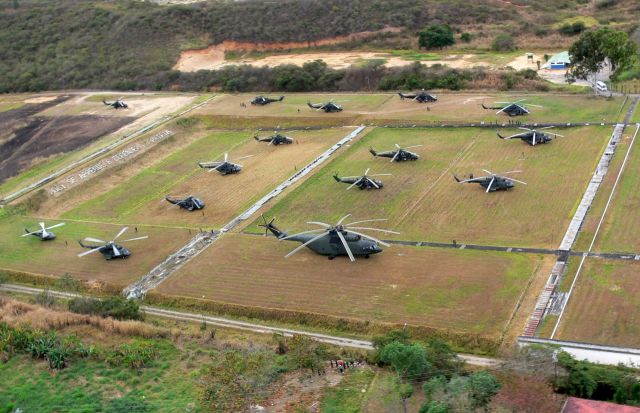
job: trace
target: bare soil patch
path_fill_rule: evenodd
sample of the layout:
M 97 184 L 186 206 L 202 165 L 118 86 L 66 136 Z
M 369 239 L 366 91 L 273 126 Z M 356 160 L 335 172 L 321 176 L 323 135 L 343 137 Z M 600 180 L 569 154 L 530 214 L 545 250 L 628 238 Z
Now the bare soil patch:
M 13 136 L 0 144 L 0 182 L 18 174 L 23 170 L 29 167 L 35 159 L 43 159 L 53 155 L 69 152 L 85 146 L 101 136 L 116 131 L 134 119 L 130 117 L 112 117 L 84 115 L 80 116 L 63 116 L 54 118 L 44 117 L 38 117 L 29 120 L 28 124 L 14 131 Z

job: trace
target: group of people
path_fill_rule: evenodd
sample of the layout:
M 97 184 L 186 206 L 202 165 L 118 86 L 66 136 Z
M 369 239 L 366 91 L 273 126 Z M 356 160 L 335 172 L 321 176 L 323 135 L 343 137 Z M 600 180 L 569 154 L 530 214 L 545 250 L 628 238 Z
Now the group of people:
M 362 366 L 364 363 L 360 361 L 344 361 L 340 359 L 338 360 L 330 360 L 331 367 L 337 369 L 339 373 L 343 373 L 347 368 L 356 368 Z

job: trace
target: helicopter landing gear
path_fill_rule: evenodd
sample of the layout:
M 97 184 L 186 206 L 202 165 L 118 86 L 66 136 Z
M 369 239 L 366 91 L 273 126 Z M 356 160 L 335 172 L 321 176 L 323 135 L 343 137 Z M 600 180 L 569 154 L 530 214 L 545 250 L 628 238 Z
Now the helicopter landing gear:
M 335 259 L 335 256 L 331 255 L 327 257 L 329 259 L 327 260 L 331 260 Z

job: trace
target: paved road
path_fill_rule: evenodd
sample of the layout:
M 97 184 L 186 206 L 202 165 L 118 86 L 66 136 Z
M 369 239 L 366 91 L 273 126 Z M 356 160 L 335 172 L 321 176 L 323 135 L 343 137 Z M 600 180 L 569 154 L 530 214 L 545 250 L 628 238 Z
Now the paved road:
M 289 337 L 295 334 L 307 336 L 324 343 L 345 347 L 369 350 L 373 350 L 372 342 L 352 338 L 335 336 L 310 332 L 306 331 L 282 328 L 234 320 L 232 319 L 212 316 L 143 305 L 140 307 L 146 314 L 169 319 L 199 323 L 205 322 L 211 325 L 228 328 L 248 331 L 256 333 L 267 334 L 279 333 Z M 457 354 L 468 363 L 475 366 L 488 367 L 496 366 L 500 363 L 499 359 L 463 354 Z M 0 290 L 17 293 L 35 295 L 42 293 L 43 289 L 11 284 L 0 285 Z M 53 296 L 67 299 L 85 296 L 81 294 L 49 290 Z

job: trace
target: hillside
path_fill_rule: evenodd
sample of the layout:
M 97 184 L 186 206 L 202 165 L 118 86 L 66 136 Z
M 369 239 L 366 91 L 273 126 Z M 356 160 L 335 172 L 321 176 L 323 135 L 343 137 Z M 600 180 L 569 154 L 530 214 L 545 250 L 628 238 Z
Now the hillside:
M 571 37 L 559 35 L 559 27 L 574 21 L 577 14 L 587 25 L 610 24 L 620 29 L 633 30 L 632 16 L 638 14 L 640 6 L 632 0 L 540 0 L 515 0 L 511 2 L 496 0 L 470 2 L 463 0 L 356 0 L 345 2 L 339 0 L 309 1 L 286 0 L 277 2 L 250 1 L 239 2 L 214 1 L 172 6 L 129 0 L 104 1 L 0 0 L 0 92 L 29 91 L 78 88 L 153 89 L 167 89 L 179 74 L 171 71 L 182 50 L 205 47 L 227 41 L 255 43 L 306 42 L 310 45 L 318 40 L 393 27 L 403 29 L 398 32 L 379 34 L 367 40 L 354 40 L 340 47 L 415 48 L 415 32 L 428 23 L 439 22 L 449 23 L 457 32 L 469 31 L 475 39 L 464 47 L 485 49 L 497 32 L 509 32 L 528 45 L 562 45 L 570 43 Z

